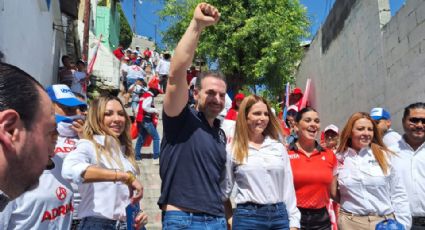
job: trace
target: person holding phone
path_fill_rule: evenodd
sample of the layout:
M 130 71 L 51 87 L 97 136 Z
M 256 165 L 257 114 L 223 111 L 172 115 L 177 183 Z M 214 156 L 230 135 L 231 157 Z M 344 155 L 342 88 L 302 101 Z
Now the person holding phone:
M 93 100 L 89 107 L 87 119 L 83 127 L 82 138 L 77 143 L 75 150 L 68 154 L 64 161 L 62 172 L 63 177 L 77 184 L 81 195 L 81 202 L 78 209 L 81 220 L 79 225 L 79 229 L 126 229 L 126 208 L 130 203 L 135 204 L 139 202 L 143 195 L 143 185 L 134 177 L 140 173 L 140 171 L 136 161 L 129 130 L 131 122 L 127 114 L 121 101 L 116 96 L 106 95 Z M 140 226 L 147 223 L 147 216 L 143 213 L 139 213 L 135 219 L 135 225 Z

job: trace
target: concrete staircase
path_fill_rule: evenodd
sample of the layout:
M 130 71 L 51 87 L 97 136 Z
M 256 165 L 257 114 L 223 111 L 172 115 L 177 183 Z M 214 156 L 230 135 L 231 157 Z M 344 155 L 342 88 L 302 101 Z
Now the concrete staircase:
M 149 217 L 148 225 L 146 226 L 147 230 L 158 230 L 162 228 L 161 221 L 161 211 L 157 204 L 160 194 L 161 182 L 159 174 L 159 160 L 152 160 L 153 150 L 153 146 L 151 143 L 151 146 L 142 148 L 142 160 L 137 162 L 141 170 L 141 174 L 138 178 L 144 186 L 144 195 L 142 200 L 140 204 L 142 210 L 146 212 Z M 162 111 L 163 95 L 158 95 L 155 99 L 155 107 Z M 163 129 L 162 122 L 162 115 L 160 112 L 159 119 L 157 129 L 161 138 L 162 138 Z M 133 141 L 133 146 L 135 146 L 136 140 Z M 131 108 L 127 112 L 131 113 Z

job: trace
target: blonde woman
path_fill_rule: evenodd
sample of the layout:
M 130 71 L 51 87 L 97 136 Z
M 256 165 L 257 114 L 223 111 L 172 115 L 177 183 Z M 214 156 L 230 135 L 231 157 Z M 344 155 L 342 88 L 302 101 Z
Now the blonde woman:
M 341 209 L 338 219 L 338 228 L 343 230 L 348 229 L 369 230 L 375 229 L 376 224 L 383 220 L 390 218 L 395 219 L 404 225 L 405 229 L 410 229 L 411 223 L 411 219 L 407 194 L 405 188 L 400 180 L 400 175 L 391 164 L 392 153 L 386 147 L 383 143 L 381 134 L 378 130 L 377 125 L 367 113 L 357 112 L 352 115 L 348 120 L 341 134 L 340 145 L 337 150 L 337 157 L 338 161 L 337 176 L 338 187 L 333 183 L 332 193 L 333 197 L 340 200 Z
M 296 207 L 296 199 L 291 168 L 287 152 L 282 142 L 283 137 L 280 124 L 272 112 L 266 100 L 256 95 L 250 95 L 243 100 L 240 106 L 237 118 L 234 139 L 227 149 L 227 176 L 223 184 L 226 201 L 226 214 L 229 224 L 232 216 L 232 229 L 295 229 L 300 227 L 300 213 Z M 237 207 L 233 215 L 231 207 L 228 199 L 235 183 L 237 187 L 235 200 Z
M 78 229 L 126 229 L 126 207 L 131 203 L 138 203 L 142 197 L 143 193 L 143 188 L 140 182 L 136 179 L 135 175 L 139 173 L 139 169 L 135 161 L 135 157 L 129 132 L 131 122 L 121 102 L 118 98 L 111 96 L 103 96 L 90 103 L 86 124 L 85 122 L 83 133 L 83 138 L 76 144 L 76 149 L 67 156 L 64 161 L 62 172 L 63 177 L 77 183 L 81 194 L 81 202 L 79 208 L 79 217 L 82 219 Z M 135 223 L 138 227 L 147 223 L 147 216 L 141 213 L 135 217 Z

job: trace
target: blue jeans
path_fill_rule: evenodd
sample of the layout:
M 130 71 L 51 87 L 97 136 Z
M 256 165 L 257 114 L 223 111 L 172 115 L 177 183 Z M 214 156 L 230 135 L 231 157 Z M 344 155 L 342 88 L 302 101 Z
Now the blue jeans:
M 151 135 L 153 140 L 153 156 L 155 160 L 159 157 L 160 149 L 160 138 L 155 126 L 153 125 L 152 121 L 146 122 L 148 121 L 144 121 L 142 122 L 137 122 L 138 130 L 139 132 L 138 137 L 135 148 L 136 160 L 141 160 L 141 152 L 140 152 L 147 134 Z
M 81 221 L 78 226 L 78 230 L 100 230 L 98 229 L 107 230 L 127 230 L 127 226 L 126 222 L 106 219 L 95 217 L 86 217 L 81 220 Z
M 246 203 L 244 204 L 238 204 L 233 216 L 232 227 L 233 229 L 242 230 L 248 229 L 265 230 L 276 230 L 289 229 L 289 220 L 285 204 L 281 203 L 262 205 L 250 203 Z
M 180 211 L 167 211 L 162 213 L 162 229 L 165 230 L 190 229 L 197 230 L 226 230 L 227 226 L 226 221 L 224 217 L 215 216 L 203 213 L 192 213 Z

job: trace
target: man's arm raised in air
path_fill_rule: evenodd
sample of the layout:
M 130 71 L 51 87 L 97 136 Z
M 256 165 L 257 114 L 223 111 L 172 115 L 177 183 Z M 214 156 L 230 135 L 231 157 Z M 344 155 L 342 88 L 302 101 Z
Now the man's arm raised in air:
M 206 3 L 199 3 L 195 9 L 193 18 L 183 36 L 179 42 L 172 57 L 167 88 L 164 100 L 163 108 L 166 115 L 172 117 L 179 115 L 188 102 L 188 93 L 187 91 L 188 87 L 186 77 L 186 70 L 191 65 L 201 32 L 207 27 L 215 24 L 218 22 L 220 15 L 216 8 Z

